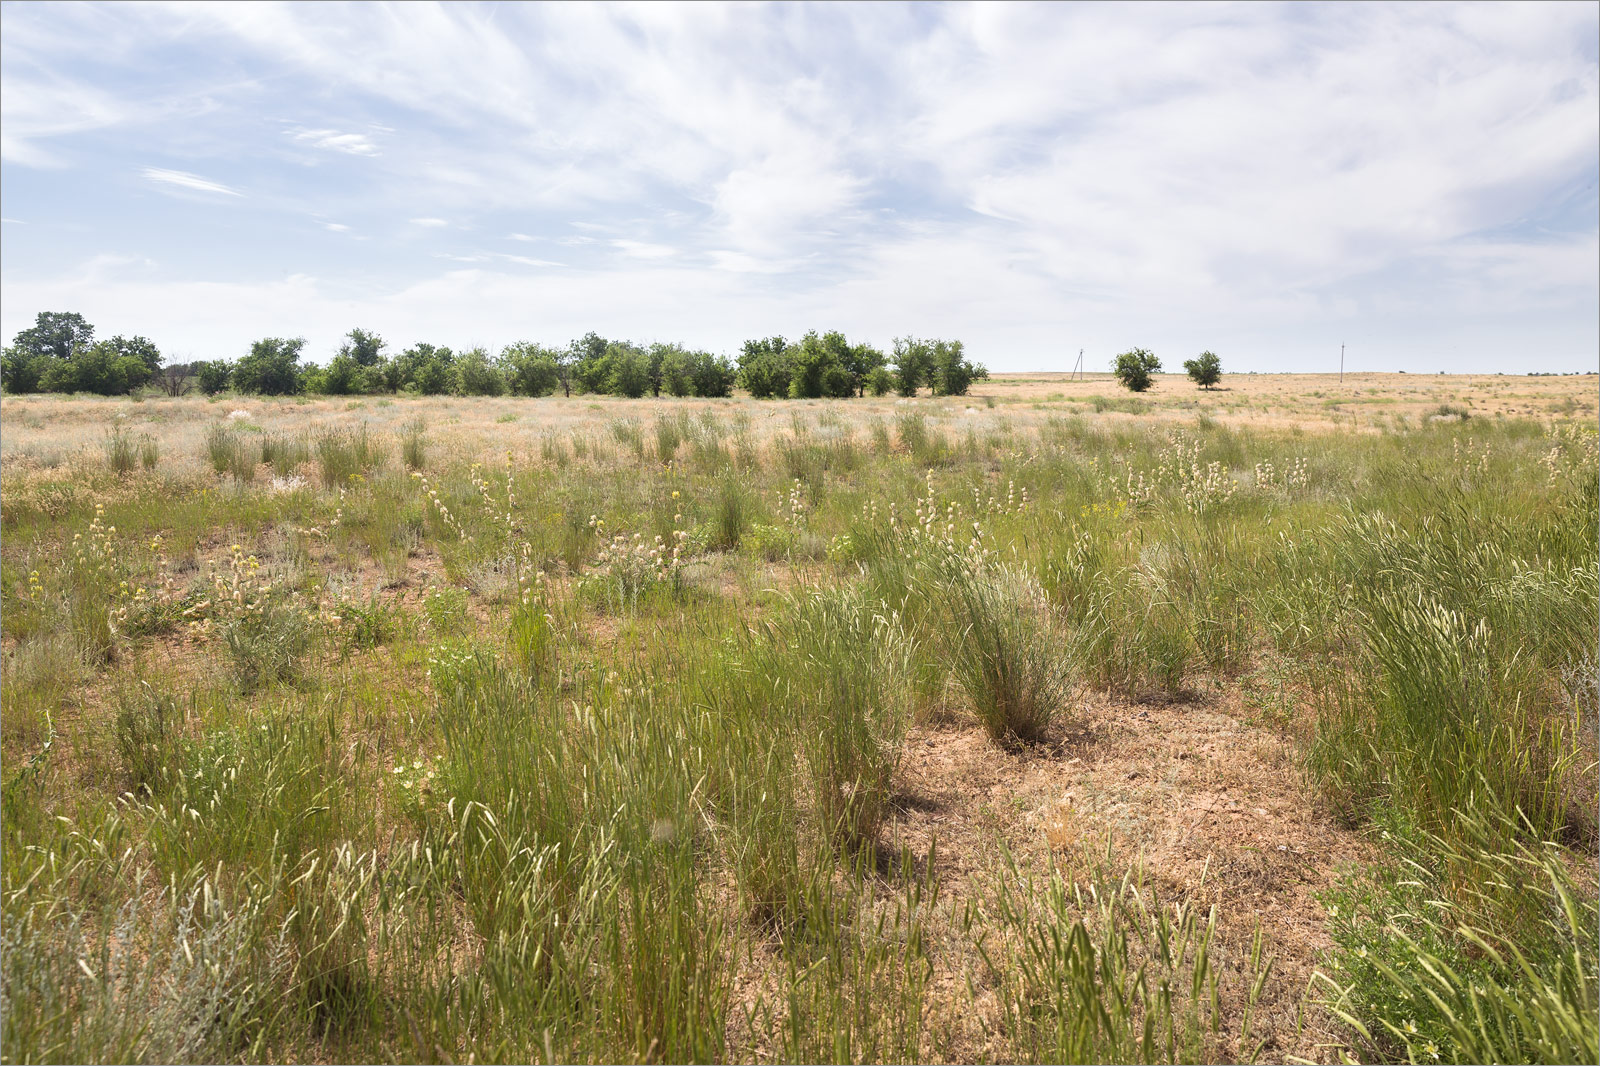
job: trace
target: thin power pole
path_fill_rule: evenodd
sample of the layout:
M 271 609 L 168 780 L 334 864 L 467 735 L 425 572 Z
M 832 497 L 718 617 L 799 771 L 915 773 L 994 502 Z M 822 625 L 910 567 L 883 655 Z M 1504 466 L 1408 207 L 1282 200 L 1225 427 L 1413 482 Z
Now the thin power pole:
M 1072 374 L 1069 380 L 1078 380 L 1082 372 L 1082 367 L 1084 354 L 1084 350 L 1080 348 L 1080 352 Z
M 1341 343 L 1340 372 L 1340 384 L 1342 385 L 1344 369 L 1345 343 Z

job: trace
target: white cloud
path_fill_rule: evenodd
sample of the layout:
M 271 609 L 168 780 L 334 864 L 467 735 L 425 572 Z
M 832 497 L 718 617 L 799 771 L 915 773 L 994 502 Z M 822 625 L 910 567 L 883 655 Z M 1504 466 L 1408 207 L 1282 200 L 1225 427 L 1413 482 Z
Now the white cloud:
M 1600 101 L 1593 5 L 1280 6 L 1220 4 L 1150 7 L 1014 5 L 731 7 L 415 5 L 399 20 L 363 7 L 284 6 L 3 8 L 5 163 L 64 165 L 80 147 L 117 146 L 103 131 L 140 122 L 140 139 L 178 158 L 250 165 L 252 208 L 337 217 L 376 237 L 345 286 L 418 299 L 449 290 L 391 221 L 570 249 L 559 289 L 576 309 L 636 300 L 628 285 L 665 285 L 688 301 L 678 321 L 723 322 L 726 300 L 765 309 L 792 330 L 827 319 L 879 337 L 904 329 L 985 337 L 1019 363 L 1052 358 L 1071 334 L 1091 344 L 1142 331 L 1171 338 L 1251 330 L 1314 333 L 1357 318 L 1522 315 L 1524 323 L 1595 318 L 1594 194 Z M 468 251 L 453 259 L 510 294 L 551 261 Z M 364 157 L 360 167 L 280 167 L 297 146 Z M 175 189 L 239 195 L 235 189 L 187 172 L 146 170 L 146 177 Z M 55 209 L 10 187 L 7 205 L 43 225 Z M 6 295 L 26 276 L 26 253 L 8 248 Z M 206 101 L 203 120 L 171 121 L 175 100 Z M 269 242 L 248 258 L 295 259 Z M 1566 347 L 1581 351 L 1595 332 L 1585 325 Z M 150 55 L 190 55 L 156 67 Z
M 778 274 L 794 269 L 795 264 L 787 260 L 766 259 L 743 252 L 725 249 L 712 249 L 708 253 L 714 269 L 736 273 L 759 274 Z
M 524 266 L 541 267 L 559 267 L 565 265 L 558 262 L 497 252 L 479 252 L 470 254 L 435 253 L 434 257 L 454 262 L 474 264 L 497 262 L 509 262 Z
M 350 231 L 351 227 L 345 224 L 326 221 L 319 223 L 329 231 L 341 233 Z
M 48 75 L 30 76 L 13 73 L 8 52 L 0 79 L 0 158 L 7 162 L 36 167 L 51 167 L 65 165 L 61 157 L 45 146 L 52 140 L 120 124 L 129 120 L 134 114 L 128 105 L 111 94 L 87 85 Z
M 611 246 L 617 249 L 627 256 L 640 259 L 661 259 L 671 257 L 677 254 L 674 248 L 659 244 L 628 239 L 614 239 L 609 242 Z
M 142 171 L 142 175 L 146 180 L 156 184 L 189 190 L 238 197 L 244 195 L 237 190 L 225 185 L 188 172 L 150 167 L 145 167 Z
M 294 141 L 316 148 L 360 156 L 376 156 L 381 154 L 377 145 L 366 134 L 346 133 L 330 129 L 309 129 L 297 128 L 286 132 Z

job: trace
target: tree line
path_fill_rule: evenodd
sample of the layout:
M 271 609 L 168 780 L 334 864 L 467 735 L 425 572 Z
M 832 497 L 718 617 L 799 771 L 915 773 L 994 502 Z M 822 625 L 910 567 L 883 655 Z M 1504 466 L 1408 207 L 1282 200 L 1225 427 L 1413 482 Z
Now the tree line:
M 812 398 L 899 394 L 912 397 L 923 387 L 938 395 L 966 395 L 972 382 L 989 376 L 985 367 L 967 358 L 961 340 L 897 338 L 889 354 L 865 343 L 851 344 L 843 333 L 810 331 L 794 342 L 779 335 L 746 341 L 736 360 L 681 345 L 610 340 L 592 332 L 560 348 L 527 341 L 507 345 L 496 355 L 479 346 L 462 351 L 422 342 L 392 354 L 379 334 L 352 328 L 334 358 L 325 366 L 302 361 L 305 339 L 270 337 L 253 342 L 248 353 L 236 360 L 209 360 L 167 365 L 157 347 L 143 336 L 95 342 L 93 326 L 77 313 L 41 312 L 34 326 L 19 333 L 0 359 L 0 384 L 9 392 L 88 392 L 114 396 L 152 385 L 176 397 L 194 388 L 204 393 L 362 395 L 367 394 L 569 396 L 575 392 L 636 397 L 651 395 L 726 397 L 739 385 L 758 398 Z

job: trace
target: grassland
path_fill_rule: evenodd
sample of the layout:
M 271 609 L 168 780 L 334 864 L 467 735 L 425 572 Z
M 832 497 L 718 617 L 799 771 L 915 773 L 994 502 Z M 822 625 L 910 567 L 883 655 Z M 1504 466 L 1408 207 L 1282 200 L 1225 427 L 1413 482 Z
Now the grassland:
M 1230 376 L 1215 394 L 1169 379 L 1133 398 L 1101 376 L 1000 375 L 967 397 L 934 400 L 122 399 L 7 397 L 0 403 L 0 757 L 3 761 L 3 1056 L 6 1061 L 1286 1061 L 1595 1061 L 1596 1055 L 1597 416 L 1595 378 Z

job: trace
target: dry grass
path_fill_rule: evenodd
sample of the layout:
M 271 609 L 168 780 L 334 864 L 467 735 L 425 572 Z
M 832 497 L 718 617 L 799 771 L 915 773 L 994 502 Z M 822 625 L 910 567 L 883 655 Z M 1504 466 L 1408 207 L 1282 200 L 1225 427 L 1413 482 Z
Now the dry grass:
M 305 957 L 339 951 L 348 1029 L 329 1028 L 326 1001 L 243 1033 L 232 1058 L 603 1057 L 864 1058 L 988 1061 L 1023 1055 L 1005 1027 L 1013 993 L 986 962 L 1018 947 L 995 905 L 1001 879 L 1135 884 L 1150 899 L 1214 910 L 1218 1012 L 1195 1046 L 1207 1061 L 1333 1059 L 1352 1034 L 1307 988 L 1334 951 L 1323 895 L 1387 853 L 1372 828 L 1325 791 L 1307 760 L 1338 668 L 1355 660 L 1345 559 L 1315 556 L 1346 506 L 1416 518 L 1439 509 L 1432 487 L 1449 480 L 1465 514 L 1516 515 L 1492 546 L 1506 557 L 1594 549 L 1568 537 L 1598 422 L 1594 378 L 1449 377 L 1228 375 L 1214 394 L 1169 375 L 1131 404 L 1108 376 L 999 375 L 960 399 L 816 401 L 562 399 L 0 399 L 5 775 L 7 858 L 85 846 L 60 834 L 122 809 L 130 859 L 83 861 L 51 906 L 99 921 L 164 869 L 143 841 L 181 833 L 145 804 L 116 804 L 130 785 L 115 733 L 143 688 L 177 698 L 167 742 L 189 766 L 223 765 L 255 730 L 291 717 L 319 778 L 294 786 L 344 820 L 324 844 L 355 849 L 337 875 L 354 885 L 375 862 L 397 895 L 439 904 L 426 935 L 362 961 L 342 925 L 306 936 Z M 654 1026 L 663 1012 L 723 1019 L 718 1035 L 558 1027 L 548 1003 L 484 998 L 536 1030 L 456 1018 L 407 973 L 492 981 L 495 965 L 534 966 L 486 933 L 492 868 L 435 869 L 408 856 L 465 832 L 462 812 L 422 814 L 384 775 L 440 755 L 465 795 L 469 767 L 546 796 L 527 824 L 595 789 L 674 810 L 643 823 L 672 857 L 647 885 L 567 870 L 551 893 L 642 892 L 591 961 L 606 981 L 561 988 Z M 1031 744 L 986 732 L 940 643 L 946 608 L 893 597 L 891 512 L 908 525 L 934 471 L 937 536 L 970 534 L 1053 596 L 1047 639 L 1077 675 Z M 82 662 L 53 605 L 88 594 L 64 576 L 96 502 L 120 525 L 116 562 L 131 584 L 201 590 L 230 560 L 250 554 L 315 632 L 287 679 L 241 686 L 225 643 L 187 621 L 116 639 L 110 657 Z M 219 477 L 206 459 L 206 436 L 221 422 L 244 438 L 320 439 L 364 424 L 381 459 L 323 486 L 313 447 L 301 469 Z M 1515 680 L 1540 706 L 1577 701 L 1569 787 L 1592 805 L 1594 732 L 1581 661 L 1548 672 L 1575 611 L 1539 601 L 1536 631 L 1501 630 L 1538 661 Z M 630 599 L 609 596 L 588 514 L 643 540 L 684 530 L 689 558 L 670 580 L 642 576 Z M 523 600 L 548 614 L 550 650 L 533 665 L 464 672 L 483 703 L 452 705 L 438 677 L 444 657 L 499 654 Z M 883 658 L 827 652 L 806 603 L 831 627 L 844 611 L 860 643 L 895 633 L 885 692 L 846 701 L 855 674 Z M 496 743 L 541 728 L 573 748 L 518 748 L 528 759 L 568 759 L 579 789 L 494 761 Z M 1144 672 L 1093 689 L 1082 651 L 1091 627 Z M 157 442 L 155 469 L 109 470 L 102 444 L 112 426 Z M 1205 500 L 1157 466 L 1170 452 L 1237 482 Z M 1581 580 L 1537 582 L 1499 556 L 1511 596 L 1582 597 Z M 695 963 L 682 988 L 654 987 L 634 945 Z M 224 885 L 261 875 L 263 858 L 209 856 Z M 561 839 L 626 849 L 627 818 Z M 506 719 L 464 748 L 459 725 L 491 706 Z M 400 450 L 419 427 L 431 502 Z M 854 730 L 876 746 L 867 769 L 837 757 Z M 373 901 L 363 919 L 371 930 L 422 929 L 422 905 L 388 928 Z M 1262 484 L 1262 461 L 1286 470 L 1311 456 L 1303 482 Z M 1422 450 L 1431 467 L 1423 487 L 1397 483 Z M 750 906 L 752 877 L 771 878 L 765 910 Z M 1121 490 L 1135 467 L 1151 480 L 1145 497 Z M 671 753 L 656 766 L 627 765 L 627 752 Z M 846 833 L 818 828 L 868 803 Z M 754 816 L 730 766 L 758 786 Z M 218 1046 L 151 1046 L 200 1057 Z M 1592 839 L 1562 854 L 1592 863 Z M 381 1004 L 405 1003 L 404 1030 Z M 615 747 L 582 748 L 607 729 Z M 379 617 L 353 638 L 359 611 Z M 851 596 L 807 600 L 841 584 Z

